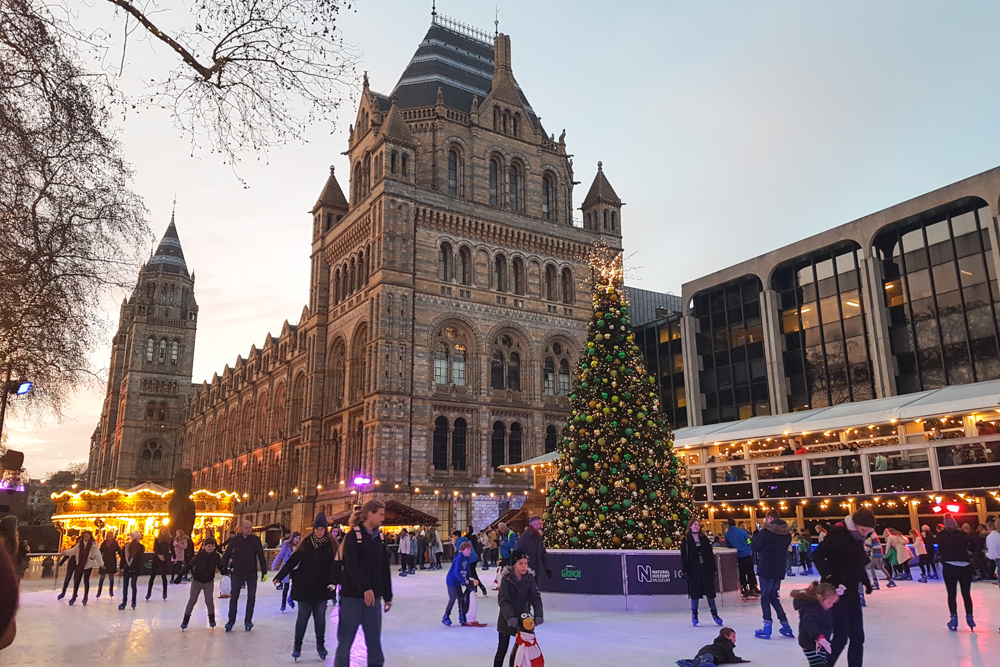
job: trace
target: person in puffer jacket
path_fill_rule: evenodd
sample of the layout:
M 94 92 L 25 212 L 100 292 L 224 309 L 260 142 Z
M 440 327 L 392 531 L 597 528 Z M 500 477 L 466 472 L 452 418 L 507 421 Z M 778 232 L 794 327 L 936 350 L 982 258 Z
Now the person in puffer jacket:
M 712 644 L 704 646 L 699 650 L 695 658 L 688 660 L 679 660 L 675 663 L 680 667 L 698 667 L 702 666 L 709 667 L 714 665 L 746 663 L 750 661 L 735 655 L 736 633 L 732 628 L 724 627 Z
M 771 609 L 773 608 L 781 625 L 780 632 L 783 636 L 794 638 L 794 634 L 778 598 L 781 580 L 785 578 L 787 554 L 792 538 L 790 528 L 774 508 L 766 513 L 764 526 L 752 537 L 751 550 L 758 555 L 758 574 L 761 592 L 760 601 L 762 608 L 764 627 L 754 633 L 757 638 L 770 639 L 772 630 L 772 622 Z
M 517 635 L 519 621 L 522 614 L 532 612 L 536 627 L 544 622 L 542 601 L 535 577 L 529 570 L 528 561 L 528 554 L 520 550 L 514 550 L 509 557 L 509 568 L 505 572 L 501 582 L 498 598 L 500 609 L 497 625 L 499 638 L 497 651 L 494 660 L 494 667 L 503 667 L 504 659 L 510 647 L 511 638 Z M 509 666 L 513 667 L 516 657 L 516 649 L 510 652 Z
M 839 598 L 838 591 L 831 585 L 815 581 L 805 589 L 792 591 L 793 607 L 799 614 L 799 644 L 803 651 L 810 667 L 826 667 L 831 649 L 829 638 L 833 630 L 833 615 L 832 608 Z

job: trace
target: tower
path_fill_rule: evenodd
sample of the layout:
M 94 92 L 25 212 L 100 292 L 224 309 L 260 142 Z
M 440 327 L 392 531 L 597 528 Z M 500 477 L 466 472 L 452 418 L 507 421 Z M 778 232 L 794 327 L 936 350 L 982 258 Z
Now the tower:
M 146 481 L 167 485 L 179 464 L 182 444 L 179 437 L 182 408 L 190 392 L 198 308 L 194 296 L 194 276 L 188 272 L 173 216 L 152 258 L 141 268 L 134 291 L 121 305 L 119 326 L 113 341 L 108 385 L 100 422 L 92 442 L 88 482 L 91 488 L 127 488 Z
M 624 204 L 615 192 L 603 171 L 603 163 L 598 161 L 598 170 L 594 180 L 581 206 L 584 218 L 584 228 L 599 234 L 613 237 L 618 240 L 611 245 L 620 246 L 621 232 L 621 208 Z

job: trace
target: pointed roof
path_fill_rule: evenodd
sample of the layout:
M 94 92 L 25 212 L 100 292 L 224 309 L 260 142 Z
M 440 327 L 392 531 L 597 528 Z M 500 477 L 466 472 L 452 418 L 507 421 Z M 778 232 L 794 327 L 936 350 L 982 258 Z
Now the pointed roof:
M 384 139 L 411 146 L 417 146 L 416 141 L 406 122 L 403 118 L 397 104 L 397 99 L 394 94 L 391 99 L 391 105 L 381 129 L 381 133 Z
M 146 271 L 155 271 L 178 274 L 190 278 L 176 228 L 173 213 L 171 220 L 156 250 L 146 266 Z
M 349 206 L 345 196 L 335 176 L 335 167 L 331 165 L 328 179 L 313 209 L 313 213 L 322 206 L 347 210 Z
M 441 89 L 443 101 L 446 107 L 464 112 L 470 111 L 475 96 L 482 102 L 492 90 L 495 70 L 494 59 L 495 44 L 494 36 L 440 15 L 435 15 L 427 32 L 393 90 L 400 109 L 435 106 L 437 99 L 437 90 Z M 537 124 L 535 114 L 519 86 L 512 78 L 513 91 L 530 117 L 533 126 Z
M 622 205 L 621 199 L 617 195 L 604 173 L 602 162 L 598 162 L 598 170 L 594 180 L 587 194 L 582 203 L 581 208 L 586 208 L 601 201 L 618 205 Z

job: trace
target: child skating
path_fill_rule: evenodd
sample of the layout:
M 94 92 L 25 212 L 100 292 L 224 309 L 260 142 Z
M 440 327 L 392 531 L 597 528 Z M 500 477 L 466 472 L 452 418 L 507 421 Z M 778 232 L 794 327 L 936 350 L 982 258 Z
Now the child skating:
M 446 582 L 449 594 L 449 600 L 442 621 L 444 625 L 451 626 L 450 613 L 456 601 L 458 601 L 459 613 L 459 621 L 462 626 L 468 626 L 466 616 L 468 600 L 464 587 L 473 585 L 470 574 L 472 545 L 468 542 L 461 543 L 459 552 L 455 556 L 450 569 L 446 577 Z
M 816 581 L 804 590 L 793 590 L 790 595 L 793 599 L 793 607 L 799 614 L 799 644 L 802 649 L 810 667 L 826 667 L 831 649 L 830 638 L 833 628 L 833 615 L 832 608 L 839 598 L 839 592 L 832 585 Z
M 203 592 L 210 627 L 216 627 L 214 599 L 214 579 L 216 570 L 221 571 L 221 555 L 216 549 L 217 544 L 213 537 L 208 537 L 203 540 L 199 552 L 188 562 L 177 576 L 174 583 L 180 580 L 189 572 L 193 574 L 188 602 L 185 611 L 181 628 L 186 629 L 189 623 L 191 614 L 199 596 Z
M 510 648 L 511 638 L 517 635 L 522 614 L 533 614 L 535 627 L 543 623 L 543 610 L 541 597 L 534 574 L 529 571 L 528 556 L 525 551 L 515 550 L 509 556 L 501 582 L 498 600 L 500 610 L 497 624 L 498 636 L 498 646 L 494 661 L 494 667 L 503 667 L 505 658 Z M 517 653 L 516 649 L 510 652 L 509 665 L 514 666 Z
M 744 663 L 751 662 L 735 655 L 736 633 L 732 628 L 724 627 L 712 644 L 704 646 L 698 651 L 695 658 L 688 660 L 679 660 L 675 663 L 680 667 L 714 667 L 715 665 Z

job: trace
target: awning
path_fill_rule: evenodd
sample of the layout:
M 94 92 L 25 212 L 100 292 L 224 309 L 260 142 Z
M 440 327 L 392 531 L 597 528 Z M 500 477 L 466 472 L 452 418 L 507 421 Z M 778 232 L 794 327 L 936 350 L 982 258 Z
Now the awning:
M 755 417 L 735 422 L 689 427 L 677 430 L 674 435 L 674 446 L 679 447 L 718 442 L 755 439 L 807 432 L 834 430 L 885 423 L 891 420 L 912 420 L 979 411 L 993 411 L 1000 408 L 1000 380 L 994 380 L 865 401 L 839 404 L 835 406 L 777 415 Z
M 550 452 L 516 464 L 504 465 L 500 466 L 500 468 L 505 470 L 508 468 L 530 468 L 534 466 L 550 464 L 558 461 L 560 454 L 559 452 Z
M 440 521 L 435 517 L 393 500 L 385 500 L 386 510 L 383 526 L 437 525 Z M 337 525 L 346 526 L 353 510 L 350 510 L 327 520 L 330 525 Z

